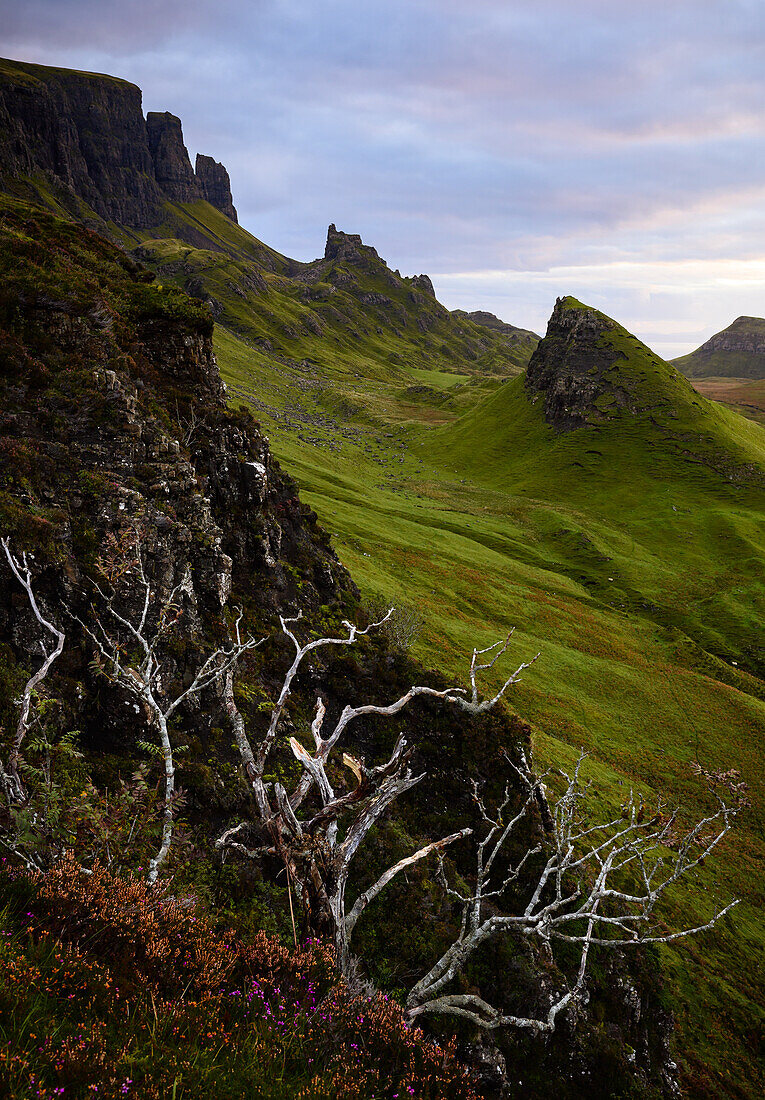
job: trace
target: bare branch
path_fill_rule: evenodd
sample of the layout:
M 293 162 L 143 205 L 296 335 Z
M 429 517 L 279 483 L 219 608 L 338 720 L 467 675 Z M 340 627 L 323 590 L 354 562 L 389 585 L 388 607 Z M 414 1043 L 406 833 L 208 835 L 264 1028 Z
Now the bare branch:
M 62 653 L 66 635 L 42 614 L 34 594 L 31 571 L 26 552 L 22 552 L 21 560 L 17 559 L 10 549 L 10 541 L 7 537 L 0 540 L 8 563 L 14 575 L 25 591 L 34 616 L 40 624 L 55 640 L 55 647 L 49 653 L 44 642 L 39 642 L 44 657 L 42 665 L 27 681 L 19 701 L 20 711 L 16 731 L 9 755 L 7 770 L 0 768 L 2 781 L 9 801 L 24 802 L 26 797 L 19 773 L 20 750 L 29 728 L 33 693 L 41 682 L 46 678 L 52 665 Z
M 611 948 L 670 942 L 710 929 L 736 906 L 736 899 L 717 909 L 705 923 L 670 932 L 658 927 L 654 911 L 665 892 L 700 864 L 729 832 L 737 809 L 720 802 L 718 810 L 697 822 L 679 840 L 673 835 L 678 813 L 665 818 L 660 808 L 647 818 L 643 801 L 631 794 L 619 817 L 601 824 L 585 824 L 584 813 L 589 784 L 579 778 L 585 755 L 582 751 L 572 774 L 560 773 L 567 785 L 551 810 L 552 832 L 550 849 L 525 907 L 516 914 L 483 913 L 486 899 L 499 897 L 527 862 L 542 851 L 541 846 L 527 850 L 514 870 L 512 866 L 497 886 L 491 883 L 491 869 L 513 831 L 535 800 L 543 779 L 517 770 L 526 782 L 527 798 L 506 825 L 500 824 L 507 804 L 507 791 L 495 816 L 491 815 L 474 787 L 474 794 L 486 832 L 477 845 L 475 887 L 468 897 L 450 888 L 442 862 L 438 875 L 448 894 L 463 906 L 461 932 L 427 974 L 410 990 L 406 1008 L 410 1020 L 423 1013 L 444 1013 L 465 1018 L 486 1029 L 512 1025 L 540 1033 L 553 1030 L 558 1013 L 577 1004 L 584 994 L 591 945 Z M 552 943 L 562 942 L 579 945 L 579 960 L 573 984 L 567 984 L 543 1018 L 507 1016 L 477 996 L 446 993 L 446 986 L 460 973 L 481 945 L 494 937 L 512 932 L 537 940 L 552 957 Z M 611 885 L 611 876 L 632 869 L 636 885 L 632 890 Z

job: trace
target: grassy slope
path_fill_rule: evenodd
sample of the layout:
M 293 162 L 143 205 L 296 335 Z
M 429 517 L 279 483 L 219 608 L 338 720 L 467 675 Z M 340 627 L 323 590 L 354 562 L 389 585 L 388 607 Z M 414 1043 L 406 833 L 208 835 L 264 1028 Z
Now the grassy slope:
M 756 869 L 763 856 L 762 732 L 765 724 L 759 627 L 765 594 L 762 484 L 743 476 L 747 464 L 765 464 L 765 432 L 695 395 L 687 383 L 620 328 L 611 335 L 628 358 L 618 361 L 618 381 L 637 394 L 638 415 L 612 415 L 606 401 L 595 423 L 569 435 L 555 436 L 526 396 L 521 378 L 509 381 L 451 424 L 449 408 L 418 410 L 406 405 L 399 387 L 357 381 L 339 430 L 308 430 L 304 421 L 271 415 L 280 398 L 267 366 L 233 335 L 218 331 L 218 351 L 224 374 L 239 394 L 267 394 L 260 410 L 277 454 L 301 482 L 303 496 L 317 509 L 342 558 L 364 590 L 415 606 L 425 618 L 418 655 L 461 677 L 466 653 L 516 625 L 517 658 L 542 650 L 542 657 L 517 689 L 512 703 L 537 727 L 536 752 L 541 761 L 570 760 L 580 744 L 592 752 L 599 797 L 613 804 L 626 782 L 699 806 L 701 796 L 687 766 L 696 754 L 708 767 L 739 767 L 751 784 L 754 805 L 738 836 L 693 890 L 677 895 L 675 919 L 686 921 L 710 912 L 710 890 L 746 898 L 722 931 L 665 953 L 681 1028 L 680 1047 L 698 1095 L 755 1096 L 754 1048 L 762 1025 L 762 982 L 752 961 L 762 957 L 761 887 Z M 281 399 L 311 410 L 311 390 L 296 394 L 283 382 Z

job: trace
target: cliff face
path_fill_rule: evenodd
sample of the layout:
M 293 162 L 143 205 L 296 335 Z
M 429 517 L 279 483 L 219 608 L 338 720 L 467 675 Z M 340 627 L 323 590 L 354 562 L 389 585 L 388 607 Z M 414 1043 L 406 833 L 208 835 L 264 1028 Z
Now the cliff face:
M 208 156 L 197 154 L 195 166 L 196 177 L 204 199 L 229 217 L 233 222 L 238 223 L 237 212 L 233 204 L 229 175 L 223 164 Z
M 154 167 L 156 181 L 163 194 L 173 201 L 182 202 L 191 202 L 201 198 L 201 192 L 190 162 L 188 152 L 184 143 L 180 119 L 168 112 L 148 112 L 146 118 L 146 127 L 149 149 Z
M 0 170 L 3 178 L 44 172 L 94 209 L 103 218 L 134 226 L 150 224 L 157 216 L 162 196 L 155 178 L 141 107 L 141 90 L 129 83 L 115 79 L 3 62 L 0 68 Z
M 73 213 L 78 214 L 78 198 L 105 220 L 136 228 L 150 227 L 161 222 L 163 201 L 191 202 L 205 198 L 231 217 L 231 194 L 222 185 L 226 170 L 217 164 L 216 186 L 211 184 L 208 168 L 198 180 L 184 146 L 180 120 L 168 113 L 142 114 L 140 88 L 125 81 L 106 76 L 81 73 L 9 61 L 0 61 L 0 185 L 8 189 L 15 178 L 43 176 Z

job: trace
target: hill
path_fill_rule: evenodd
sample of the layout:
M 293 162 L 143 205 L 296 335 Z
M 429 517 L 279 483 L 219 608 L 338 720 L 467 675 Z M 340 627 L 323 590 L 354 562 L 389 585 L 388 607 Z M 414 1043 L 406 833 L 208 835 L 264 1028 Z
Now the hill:
M 765 379 L 765 319 L 756 317 L 740 316 L 729 327 L 713 336 L 692 353 L 673 360 L 673 364 L 690 379 L 713 377 L 749 379 Z
M 584 745 L 597 763 L 598 791 L 616 809 L 625 785 L 693 806 L 702 793 L 690 778 L 693 759 L 740 769 L 750 784 L 753 807 L 735 844 L 725 850 L 723 877 L 682 895 L 681 912 L 695 911 L 711 889 L 746 897 L 728 929 L 691 956 L 667 951 L 662 962 L 673 978 L 673 1007 L 680 1021 L 679 1057 L 690 1096 L 755 1096 L 754 1046 L 747 1021 L 753 1010 L 759 1035 L 762 975 L 744 962 L 760 956 L 765 942 L 756 865 L 765 853 L 762 753 L 765 719 L 761 623 L 765 608 L 764 431 L 694 392 L 688 381 L 615 322 L 571 298 L 559 302 L 526 377 L 511 379 L 447 423 L 391 421 L 390 464 L 381 469 L 363 437 L 330 452 L 275 426 L 271 437 L 300 479 L 303 491 L 334 535 L 334 544 L 363 589 L 413 606 L 424 620 L 417 651 L 456 671 L 461 651 L 478 629 L 486 642 L 513 625 L 522 650 L 543 653 L 532 678 L 520 685 L 513 704 L 533 726 L 536 757 L 553 764 Z

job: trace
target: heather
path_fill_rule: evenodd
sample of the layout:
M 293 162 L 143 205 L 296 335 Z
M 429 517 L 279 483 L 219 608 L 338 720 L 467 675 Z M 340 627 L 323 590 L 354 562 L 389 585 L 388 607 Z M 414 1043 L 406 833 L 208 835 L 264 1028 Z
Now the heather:
M 451 1046 L 438 1046 L 405 1025 L 400 1007 L 385 995 L 357 993 L 337 982 L 332 949 L 316 939 L 288 948 L 263 932 L 247 937 L 217 927 L 192 895 L 173 896 L 171 884 L 151 887 L 131 875 L 116 877 L 97 864 L 87 876 L 73 860 L 66 860 L 44 876 L 5 869 L 0 874 L 2 982 L 0 986 L 0 1091 L 11 1100 L 33 1097 L 196 1097 L 212 1093 L 222 1100 L 250 1095 L 266 1098 L 372 1097 L 387 1100 L 409 1097 L 470 1100 L 476 1095 Z

